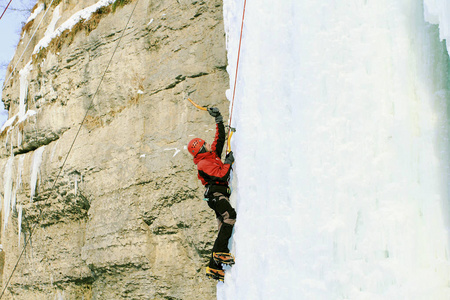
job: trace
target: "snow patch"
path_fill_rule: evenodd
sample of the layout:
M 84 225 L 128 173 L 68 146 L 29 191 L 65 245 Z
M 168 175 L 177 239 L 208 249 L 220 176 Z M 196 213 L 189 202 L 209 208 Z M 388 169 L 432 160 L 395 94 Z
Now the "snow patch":
M 170 151 L 175 150 L 175 151 L 173 155 L 174 158 L 181 150 L 180 150 L 177 148 L 167 148 L 163 150 L 166 151 Z
M 26 21 L 25 24 L 26 24 L 35 19 L 39 13 L 41 13 L 44 9 L 44 4 L 42 3 L 41 2 L 38 6 L 32 13 Z

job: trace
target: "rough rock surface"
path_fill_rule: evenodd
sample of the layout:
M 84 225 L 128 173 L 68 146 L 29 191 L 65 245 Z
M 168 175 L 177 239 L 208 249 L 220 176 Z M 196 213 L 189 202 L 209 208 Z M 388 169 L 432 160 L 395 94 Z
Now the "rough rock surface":
M 225 97 L 228 82 L 225 41 L 221 0 L 134 0 L 98 16 L 96 27 L 89 32 L 82 29 L 65 35 L 59 42 L 32 59 L 33 48 L 43 37 L 52 20 L 53 11 L 59 7 L 61 16 L 56 24 L 56 28 L 78 11 L 94 4 L 98 0 L 61 0 L 59 6 L 53 5 L 24 53 L 25 47 L 45 12 L 40 13 L 26 31 L 10 66 L 18 65 L 2 94 L 10 116 L 20 115 L 2 130 L 0 145 L 0 187 L 2 202 L 0 273 L 4 287 L 28 237 L 32 235 L 5 293 L 5 299 L 215 299 L 215 283 L 204 276 L 204 270 L 216 233 L 216 224 L 213 213 L 201 199 L 203 190 L 196 176 L 196 169 L 184 146 L 196 135 L 212 141 L 215 128 L 214 120 L 206 113 L 195 109 L 186 99 L 189 95 L 200 103 L 219 107 L 226 117 L 228 102 Z M 26 79 L 28 86 L 21 105 L 21 91 L 20 72 L 30 60 L 32 68 Z M 103 80 L 101 79 L 136 2 L 137 6 Z M 31 112 L 26 119 L 19 120 L 24 111 Z M 47 8 L 51 1 L 45 0 Z

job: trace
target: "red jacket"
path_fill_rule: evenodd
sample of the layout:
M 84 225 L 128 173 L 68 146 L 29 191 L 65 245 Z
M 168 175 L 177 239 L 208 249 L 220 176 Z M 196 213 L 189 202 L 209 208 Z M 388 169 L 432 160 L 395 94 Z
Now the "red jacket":
M 231 164 L 223 164 L 221 160 L 221 156 L 225 142 L 225 131 L 224 126 L 222 122 L 221 122 L 216 125 L 216 135 L 214 141 L 211 145 L 211 152 L 207 152 L 198 154 L 194 157 L 194 162 L 197 166 L 198 170 L 198 177 L 201 181 L 203 185 L 213 184 L 220 185 L 228 185 L 228 179 L 231 169 Z

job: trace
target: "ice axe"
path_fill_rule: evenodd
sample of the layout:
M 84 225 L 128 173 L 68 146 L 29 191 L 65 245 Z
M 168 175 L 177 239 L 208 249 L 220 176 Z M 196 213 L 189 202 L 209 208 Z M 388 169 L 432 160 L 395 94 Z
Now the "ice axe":
M 227 153 L 231 152 L 231 138 L 233 134 L 236 130 L 235 128 L 229 127 L 229 130 L 227 144 Z M 188 98 L 187 99 L 188 101 L 197 108 L 204 111 L 207 111 L 207 107 L 201 106 L 195 103 L 192 99 Z
M 229 127 L 229 130 L 227 144 L 227 153 L 231 152 L 231 138 L 233 134 L 236 130 L 235 128 L 231 127 Z
M 197 108 L 204 111 L 207 111 L 207 108 L 199 105 L 194 102 L 194 101 L 189 98 L 187 98 L 191 103 L 192 104 Z

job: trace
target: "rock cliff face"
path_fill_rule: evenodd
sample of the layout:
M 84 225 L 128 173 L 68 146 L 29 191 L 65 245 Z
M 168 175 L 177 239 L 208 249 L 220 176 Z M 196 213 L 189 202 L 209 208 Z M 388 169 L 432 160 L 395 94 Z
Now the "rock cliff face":
M 23 37 L 9 68 L 10 73 L 17 64 L 3 92 L 3 100 L 11 117 L 2 129 L 0 145 L 0 190 L 2 194 L 0 270 L 3 288 L 18 260 L 17 268 L 7 288 L 4 299 L 215 299 L 215 283 L 204 277 L 204 270 L 216 233 L 216 224 L 213 213 L 201 199 L 203 190 L 196 176 L 196 169 L 184 146 L 196 135 L 212 141 L 215 128 L 214 120 L 206 113 L 195 109 L 186 99 L 189 95 L 202 105 L 215 105 L 226 115 L 228 102 L 225 97 L 228 81 L 222 9 L 222 0 L 135 0 L 131 1 L 65 0 L 59 1 L 39 0 L 35 10 L 37 16 L 24 27 Z M 95 12 L 79 23 L 76 13 L 84 15 L 94 6 Z M 59 36 L 54 32 L 67 27 Z M 31 234 L 31 240 L 21 252 Z M 130 22 L 123 31 L 131 14 Z

